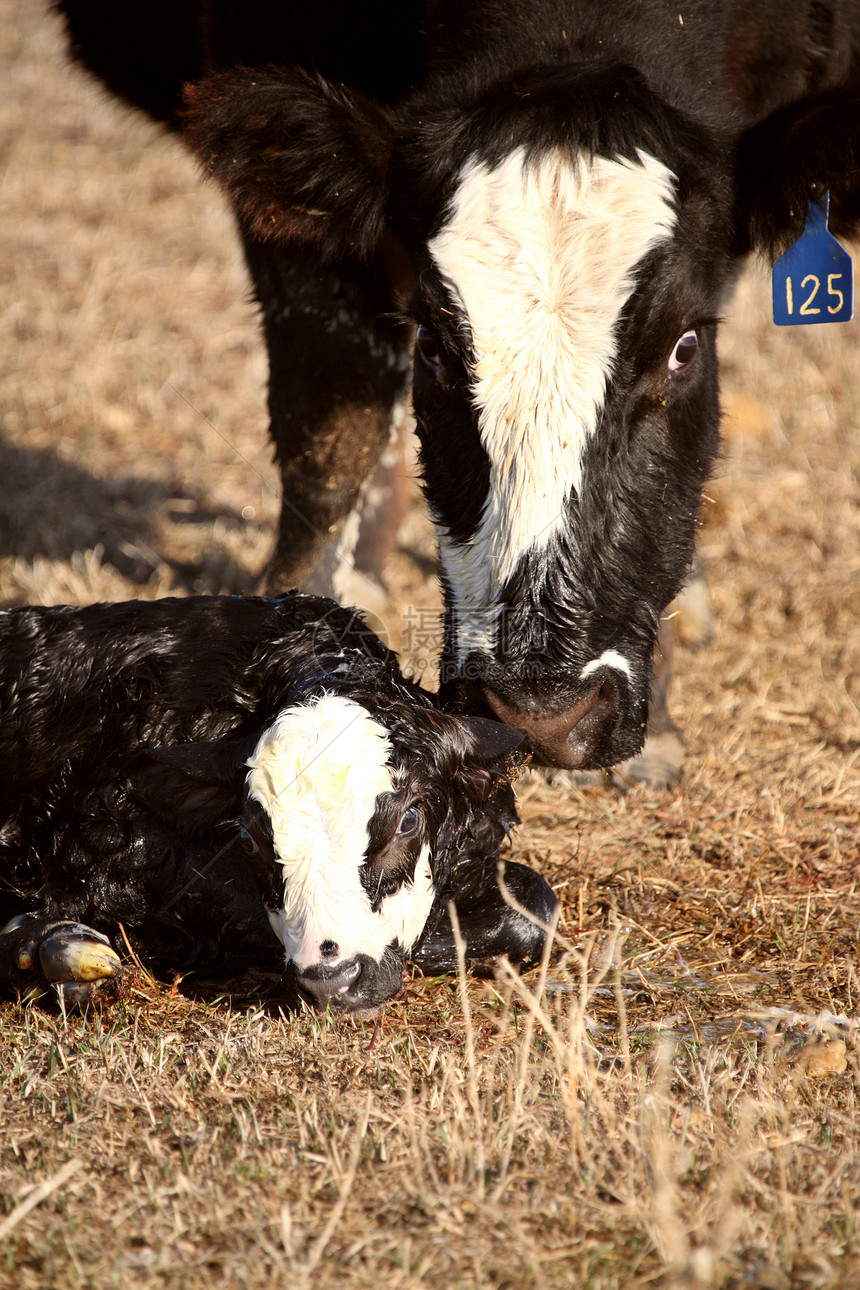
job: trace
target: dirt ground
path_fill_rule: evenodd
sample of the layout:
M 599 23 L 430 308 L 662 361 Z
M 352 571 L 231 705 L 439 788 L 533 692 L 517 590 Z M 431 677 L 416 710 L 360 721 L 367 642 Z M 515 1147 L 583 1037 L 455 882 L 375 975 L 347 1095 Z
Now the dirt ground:
M 18 1288 L 82 1286 L 559 1287 L 855 1287 L 860 1281 L 857 1015 L 860 813 L 860 324 L 778 330 L 769 321 L 768 277 L 754 268 L 743 278 L 722 331 L 726 444 L 706 499 L 701 545 L 719 627 L 712 644 L 678 651 L 674 709 L 689 750 L 682 786 L 665 794 L 522 783 L 520 827 L 511 854 L 544 871 L 564 902 L 558 942 L 543 971 L 517 982 L 413 981 L 376 1027 L 228 1001 L 202 1004 L 147 979 L 115 1013 L 82 1018 L 8 1005 L 0 1008 L 0 1284 Z M 0 0 L 0 477 L 0 601 L 14 605 L 254 589 L 267 557 L 279 500 L 265 429 L 265 360 L 229 215 L 177 144 L 114 103 L 64 62 L 57 21 L 27 0 Z M 393 597 L 383 624 L 392 640 L 437 604 L 431 531 L 417 501 L 388 574 Z

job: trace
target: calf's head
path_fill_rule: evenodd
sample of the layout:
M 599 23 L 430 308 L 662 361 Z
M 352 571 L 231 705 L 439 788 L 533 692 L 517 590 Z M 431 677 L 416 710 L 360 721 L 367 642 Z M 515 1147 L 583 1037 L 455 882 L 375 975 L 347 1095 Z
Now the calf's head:
M 692 556 L 701 492 L 718 444 L 716 317 L 741 258 L 755 246 L 771 249 L 801 229 L 809 200 L 829 184 L 849 219 L 860 214 L 857 169 L 843 163 L 860 110 L 836 102 L 784 107 L 745 132 L 727 121 L 712 130 L 682 115 L 629 68 L 600 63 L 540 68 L 482 86 L 455 87 L 389 111 L 299 72 L 226 72 L 191 90 L 188 139 L 234 198 L 242 218 L 259 237 L 306 242 L 353 272 L 364 262 L 389 276 L 403 311 L 417 326 L 413 397 L 428 502 L 437 527 L 447 602 L 442 694 L 456 709 L 491 714 L 526 730 L 540 759 L 567 767 L 608 765 L 637 751 L 644 737 L 653 651 L 663 610 L 679 589 Z
M 344 1010 L 371 1010 L 399 991 L 406 957 L 417 941 L 454 862 L 494 856 L 516 817 L 510 785 L 501 768 L 523 735 L 496 722 L 453 717 L 398 699 L 321 694 L 312 700 L 283 709 L 257 740 L 157 749 L 144 754 L 129 785 L 132 795 L 187 829 L 238 828 L 271 922 L 304 997 L 318 1005 Z

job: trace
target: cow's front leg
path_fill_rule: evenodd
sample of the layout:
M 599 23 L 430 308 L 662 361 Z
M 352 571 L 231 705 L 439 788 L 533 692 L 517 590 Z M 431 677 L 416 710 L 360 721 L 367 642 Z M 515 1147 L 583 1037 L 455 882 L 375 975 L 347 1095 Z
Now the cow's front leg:
M 667 617 L 671 619 L 674 640 L 685 646 L 696 648 L 710 643 L 714 638 L 716 631 L 715 619 L 702 558 L 697 550 L 690 570 L 678 595 L 668 608 Z
M 78 922 L 26 913 L 15 916 L 0 931 L 0 989 L 5 994 L 18 994 L 29 1000 L 41 997 L 52 987 L 66 1004 L 81 1006 L 114 1002 L 124 994 L 131 976 L 103 934 Z
M 539 766 L 528 768 L 524 778 L 543 780 L 559 788 L 594 786 L 611 782 L 617 788 L 624 791 L 642 784 L 653 790 L 668 790 L 680 781 L 685 753 L 683 736 L 671 717 L 668 704 L 674 646 L 671 627 L 667 619 L 662 623 L 654 658 L 646 735 L 642 750 L 633 757 L 602 770 L 570 770 Z
M 701 556 L 697 553 L 690 571 L 679 594 L 670 605 L 662 625 L 655 657 L 646 741 L 641 753 L 612 770 L 616 783 L 622 786 L 641 783 L 655 789 L 670 788 L 680 780 L 685 753 L 683 737 L 670 716 L 668 704 L 675 641 L 694 648 L 709 643 L 715 634 L 715 623 Z
M 323 264 L 307 247 L 297 250 L 260 242 L 248 234 L 244 240 L 246 256 L 262 312 L 270 368 L 269 403 L 272 436 L 282 481 L 282 507 L 276 546 L 266 577 L 271 591 L 296 585 L 305 590 L 359 605 L 373 599 L 373 583 L 355 569 L 354 557 L 360 534 L 363 487 L 372 477 L 403 416 L 409 372 L 409 337 L 405 328 L 390 320 L 391 294 L 383 273 L 372 266 Z
M 674 645 L 671 621 L 667 618 L 662 621 L 655 655 L 648 714 L 646 740 L 640 753 L 612 768 L 610 772 L 616 783 L 623 788 L 643 784 L 653 789 L 666 789 L 680 781 L 685 751 L 683 736 L 669 713 L 668 700 L 672 671 Z
M 456 941 L 448 909 L 449 900 L 454 903 L 465 948 L 466 966 L 478 975 L 492 975 L 495 960 L 504 955 L 516 966 L 526 968 L 539 962 L 546 942 L 547 929 L 552 923 L 558 903 L 548 883 L 532 869 L 518 863 L 506 862 L 501 880 L 517 908 L 505 900 L 500 888 L 497 861 L 464 862 L 455 869 L 451 888 L 437 899 L 421 937 L 409 958 L 428 975 L 455 972 L 458 965 Z

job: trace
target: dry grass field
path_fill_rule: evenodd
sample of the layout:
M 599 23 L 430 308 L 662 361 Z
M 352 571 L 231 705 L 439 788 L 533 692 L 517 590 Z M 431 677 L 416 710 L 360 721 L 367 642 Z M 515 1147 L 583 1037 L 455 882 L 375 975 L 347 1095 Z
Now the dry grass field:
M 112 1013 L 66 1017 L 35 1007 L 0 1005 L 0 1285 L 13 1287 L 371 1287 L 376 1290 L 698 1287 L 774 1290 L 860 1286 L 860 976 L 860 325 L 779 330 L 768 323 L 768 279 L 754 271 L 742 280 L 723 333 L 727 442 L 705 506 L 702 546 L 719 624 L 713 644 L 679 652 L 675 711 L 689 744 L 685 782 L 671 794 L 557 787 L 524 779 L 514 855 L 543 870 L 564 901 L 558 939 L 541 973 L 489 982 L 414 979 L 377 1024 L 281 1014 L 271 1000 L 202 998 L 140 975 L 138 990 Z M 63 59 L 57 23 L 31 0 L 0 0 L 0 602 L 19 604 L 253 589 L 265 561 L 278 504 L 264 417 L 265 362 L 228 213 L 177 145 L 108 100 Z M 389 635 L 395 642 L 411 608 L 438 605 L 433 577 L 407 551 L 433 556 L 431 533 L 417 503 L 390 571 Z

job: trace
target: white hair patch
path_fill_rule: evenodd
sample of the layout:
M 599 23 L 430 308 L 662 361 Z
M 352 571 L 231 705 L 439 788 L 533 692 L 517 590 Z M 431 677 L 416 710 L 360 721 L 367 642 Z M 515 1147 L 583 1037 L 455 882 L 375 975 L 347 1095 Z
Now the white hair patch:
M 492 649 L 499 610 L 497 593 L 529 551 L 543 549 L 562 524 L 571 494 L 580 488 L 584 447 L 596 430 L 616 358 L 616 334 L 619 317 L 634 288 L 636 267 L 651 249 L 671 236 L 676 218 L 671 203 L 675 176 L 659 161 L 640 151 L 637 162 L 599 158 L 576 160 L 559 148 L 531 162 L 520 148 L 495 167 L 473 160 L 463 168 L 447 222 L 430 244 L 430 254 L 469 318 L 475 357 L 473 392 L 482 443 L 490 460 L 489 493 L 478 530 L 468 544 L 460 545 L 443 532 L 439 546 L 455 600 L 459 660 L 472 649 Z
M 624 673 L 631 682 L 633 681 L 633 674 L 631 666 L 628 660 L 614 649 L 607 649 L 597 658 L 590 661 L 582 670 L 580 674 L 580 679 L 584 680 L 602 667 L 606 667 Z
M 321 962 L 321 943 L 332 942 L 338 947 L 337 958 L 325 958 L 330 965 L 362 953 L 379 962 L 386 947 L 395 940 L 409 950 L 425 925 L 434 896 L 428 849 L 419 855 L 413 880 L 385 899 L 376 913 L 359 874 L 369 845 L 369 827 L 379 795 L 392 791 L 393 781 L 389 763 L 391 745 L 388 733 L 358 702 L 330 694 L 309 705 L 284 710 L 261 738 L 248 763 L 247 785 L 250 798 L 261 805 L 270 819 L 276 856 L 284 875 L 284 907 L 269 918 L 290 959 L 301 969 Z

